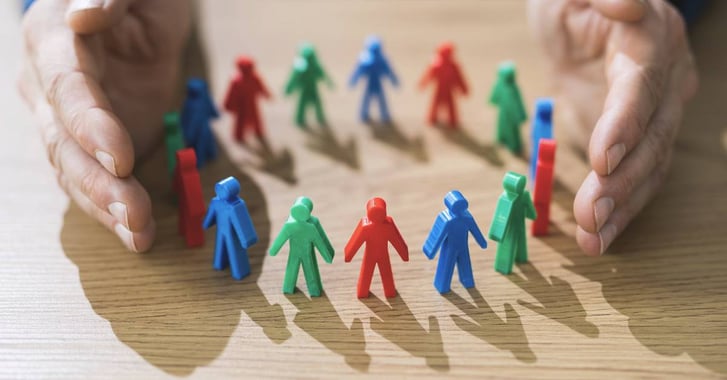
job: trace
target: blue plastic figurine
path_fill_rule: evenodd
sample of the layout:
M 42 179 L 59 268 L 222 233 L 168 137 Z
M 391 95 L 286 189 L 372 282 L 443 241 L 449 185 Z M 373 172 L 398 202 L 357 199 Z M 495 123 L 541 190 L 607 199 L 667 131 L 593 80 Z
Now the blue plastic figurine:
M 349 86 L 354 88 L 362 76 L 367 77 L 368 81 L 366 87 L 363 98 L 360 111 L 360 118 L 362 122 L 367 123 L 371 121 L 369 113 L 371 99 L 375 98 L 378 103 L 382 123 L 390 123 L 391 119 L 383 90 L 383 82 L 384 78 L 388 78 L 395 87 L 398 87 L 399 82 L 382 50 L 382 46 L 380 38 L 376 36 L 369 36 L 366 40 L 365 45 L 365 49 L 360 53 L 358 63 L 349 80 Z
M 480 247 L 484 249 L 487 248 L 487 242 L 473 217 L 468 210 L 468 201 L 458 190 L 452 190 L 445 196 L 444 203 L 447 208 L 438 215 L 423 248 L 424 253 L 430 260 L 434 258 L 441 246 L 441 252 L 434 280 L 434 286 L 442 294 L 449 292 L 453 275 L 455 264 L 457 265 L 460 281 L 465 288 L 471 288 L 475 286 L 468 246 L 469 233 L 471 233 Z
M 184 104 L 181 118 L 181 122 L 184 138 L 188 146 L 193 148 L 197 157 L 197 166 L 202 167 L 207 161 L 215 159 L 217 154 L 217 149 L 213 134 L 210 125 L 210 120 L 215 119 L 219 117 L 219 113 L 214 104 L 209 93 L 207 84 L 204 80 L 197 78 L 192 78 L 187 83 L 187 97 Z
M 244 201 L 239 197 L 240 187 L 238 180 L 233 177 L 229 177 L 215 184 L 216 195 L 210 203 L 208 211 L 203 222 L 203 227 L 207 229 L 216 223 L 217 228 L 213 269 L 218 270 L 224 270 L 229 264 L 233 278 L 240 280 L 250 274 L 250 265 L 247 250 L 258 241 L 258 237 Z
M 535 116 L 532 124 L 531 139 L 532 147 L 530 161 L 530 173 L 531 183 L 535 184 L 536 167 L 537 163 L 539 143 L 541 139 L 553 139 L 552 119 L 553 101 L 551 98 L 541 98 L 536 101 L 536 105 Z

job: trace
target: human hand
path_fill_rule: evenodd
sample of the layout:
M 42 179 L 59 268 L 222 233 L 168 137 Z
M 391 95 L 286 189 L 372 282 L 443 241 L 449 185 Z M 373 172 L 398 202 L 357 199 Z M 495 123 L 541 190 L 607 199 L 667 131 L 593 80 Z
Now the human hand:
M 669 167 L 675 138 L 682 122 L 683 106 L 694 94 L 698 86 L 698 77 L 686 36 L 684 22 L 676 10 L 663 0 L 531 0 L 529 6 L 530 20 L 555 67 L 555 77 L 568 103 L 562 107 L 575 107 L 582 128 L 591 132 L 588 152 L 592 169 L 576 195 L 574 213 L 578 225 L 576 236 L 579 245 L 589 255 L 601 255 L 655 194 L 664 181 Z M 584 137 L 580 143 L 585 147 L 587 143 Z
M 97 0 L 76 0 L 72 1 L 38 0 L 25 15 L 23 22 L 26 63 L 17 86 L 41 128 L 41 134 L 59 183 L 69 196 L 88 214 L 116 233 L 129 250 L 141 252 L 150 249 L 154 238 L 155 226 L 151 213 L 151 201 L 146 191 L 132 175 L 135 159 L 146 154 L 160 142 L 163 132 L 162 115 L 171 107 L 180 69 L 180 54 L 188 34 L 191 10 L 187 1 Z

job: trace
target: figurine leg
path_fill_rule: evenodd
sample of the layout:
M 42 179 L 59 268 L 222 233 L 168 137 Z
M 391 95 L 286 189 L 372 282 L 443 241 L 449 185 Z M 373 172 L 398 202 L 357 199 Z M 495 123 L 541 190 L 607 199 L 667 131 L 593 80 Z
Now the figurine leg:
M 295 292 L 295 288 L 298 276 L 301 263 L 299 258 L 289 254 L 285 273 L 284 278 L 282 291 L 286 294 L 292 294 Z
M 357 287 L 357 298 L 368 298 L 370 290 L 370 285 L 372 280 L 375 264 L 376 263 L 370 260 L 365 256 L 361 266 Z
M 203 216 L 198 217 L 188 217 L 188 221 L 186 224 L 186 230 L 184 234 L 186 241 L 188 247 L 196 247 L 204 245 L 204 232 L 202 228 Z
M 233 139 L 239 143 L 244 143 L 244 131 L 245 121 L 242 115 L 238 115 L 233 133 Z
M 296 125 L 302 128 L 306 127 L 305 126 L 305 112 L 307 104 L 307 100 L 302 97 L 298 100 L 296 111 L 295 120 Z
M 459 253 L 457 259 L 457 265 L 459 277 L 460 281 L 464 288 L 471 288 L 475 286 L 470 256 L 468 250 L 464 250 Z
M 232 277 L 237 280 L 241 280 L 251 273 L 247 250 L 238 243 L 236 243 L 232 236 L 228 236 L 230 246 L 235 247 L 229 251 L 229 260 Z
M 446 100 L 446 105 L 448 112 L 449 126 L 454 129 L 458 127 L 459 125 L 458 115 L 456 105 L 453 96 L 449 96 Z
M 382 91 L 377 94 L 377 97 L 381 118 L 382 123 L 389 124 L 391 121 L 391 119 L 388 107 L 385 96 L 385 95 Z
M 228 256 L 229 252 L 228 248 L 226 245 L 225 237 L 218 231 L 216 235 L 215 250 L 213 265 L 213 269 L 220 271 L 225 269 L 229 264 Z
M 313 99 L 313 103 L 315 108 L 316 116 L 318 122 L 321 126 L 325 126 L 327 125 L 325 116 L 323 110 L 322 102 L 319 96 L 316 94 L 315 98 Z
M 502 241 L 498 244 L 494 266 L 496 271 L 506 275 L 512 273 L 514 255 L 513 246 L 507 234 Z
M 429 109 L 429 114 L 427 120 L 427 121 L 431 126 L 435 126 L 437 122 L 437 114 L 439 106 L 439 99 L 435 96 L 433 99 Z
M 369 112 L 370 106 L 371 95 L 368 91 L 364 93 L 364 94 L 360 108 L 360 118 L 361 122 L 366 123 L 370 122 L 370 116 Z
M 434 285 L 437 290 L 442 294 L 449 292 L 451 289 L 451 283 L 453 275 L 455 262 L 455 252 L 450 248 L 448 244 L 443 244 L 441 250 L 439 261 L 435 274 Z
M 385 259 L 378 262 L 379 273 L 380 273 L 384 290 L 384 294 L 386 298 L 391 298 L 396 297 L 397 293 L 393 276 L 391 265 L 390 261 Z
M 515 253 L 514 258 L 516 263 L 526 263 L 528 260 L 528 254 L 526 240 L 524 225 L 517 233 L 517 237 L 515 249 Z
M 318 268 L 316 259 L 311 253 L 302 259 L 302 264 L 305 278 L 309 293 L 311 297 L 320 297 L 322 290 L 322 285 Z

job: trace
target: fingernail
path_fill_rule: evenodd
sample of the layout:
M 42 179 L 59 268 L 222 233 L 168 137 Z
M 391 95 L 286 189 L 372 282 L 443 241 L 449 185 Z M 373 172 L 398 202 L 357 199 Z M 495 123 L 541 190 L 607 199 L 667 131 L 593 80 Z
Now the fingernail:
M 620 163 L 624 156 L 626 152 L 626 146 L 622 143 L 614 145 L 608 149 L 606 153 L 607 157 L 608 174 L 610 175 L 616 168 Z
M 601 243 L 600 255 L 603 255 L 606 250 L 611 244 L 615 238 L 617 234 L 617 229 L 615 225 L 611 223 L 604 225 L 604 227 L 598 232 Z
M 115 232 L 120 239 L 128 249 L 134 252 L 138 252 L 134 239 L 133 233 L 123 225 L 118 222 L 114 227 Z
M 124 203 L 120 202 L 114 202 L 108 205 L 108 209 L 109 213 L 115 218 L 117 222 L 121 224 L 127 228 L 129 227 L 128 218 L 128 212 L 127 207 Z
M 610 216 L 615 206 L 614 200 L 609 197 L 602 197 L 597 200 L 594 204 L 594 215 L 596 223 L 596 230 L 600 230 L 606 222 Z
M 115 161 L 113 157 L 108 153 L 103 151 L 97 150 L 95 153 L 95 157 L 104 168 L 108 171 L 115 176 L 117 176 L 117 173 L 115 165 Z
M 69 14 L 70 13 L 103 7 L 104 3 L 104 0 L 76 0 L 71 3 L 68 9 Z

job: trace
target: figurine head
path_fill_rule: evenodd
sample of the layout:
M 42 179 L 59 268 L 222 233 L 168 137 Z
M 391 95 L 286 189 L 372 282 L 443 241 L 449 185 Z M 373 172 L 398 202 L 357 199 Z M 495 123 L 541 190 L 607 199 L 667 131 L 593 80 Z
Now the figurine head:
M 556 141 L 552 139 L 540 139 L 538 147 L 538 160 L 544 162 L 553 163 L 556 149 Z
M 299 53 L 301 57 L 302 57 L 308 62 L 313 62 L 317 60 L 316 55 L 315 49 L 313 45 L 309 43 L 303 43 L 300 47 Z
M 448 41 L 439 45 L 437 52 L 440 58 L 444 61 L 450 61 L 452 58 L 454 47 L 452 43 Z
M 369 200 L 366 205 L 367 213 L 367 218 L 374 223 L 380 223 L 385 221 L 387 214 L 386 205 L 385 201 L 381 198 L 376 197 Z
M 165 132 L 167 135 L 171 134 L 175 134 L 179 131 L 179 127 L 180 119 L 178 112 L 169 112 L 164 115 L 164 122 Z
M 371 54 L 375 55 L 379 55 L 381 54 L 381 50 L 382 44 L 381 39 L 377 36 L 372 35 L 372 36 L 367 37 L 366 41 L 365 42 L 365 47 Z
M 498 75 L 500 80 L 508 83 L 515 83 L 515 74 L 516 72 L 514 63 L 509 61 L 502 63 L 499 67 L 498 71 Z
M 507 172 L 503 180 L 503 186 L 505 191 L 511 193 L 522 194 L 525 188 L 526 184 L 526 177 L 522 175 L 512 172 Z
M 190 78 L 187 83 L 187 88 L 188 96 L 193 97 L 203 96 L 207 94 L 208 91 L 206 82 L 202 79 L 198 78 Z
M 177 151 L 176 154 L 177 167 L 182 171 L 187 171 L 195 169 L 197 160 L 195 152 L 193 148 L 186 148 Z
M 550 121 L 552 118 L 553 104 L 553 100 L 550 98 L 541 98 L 536 101 L 536 116 L 537 118 Z
M 448 210 L 454 215 L 461 215 L 468 210 L 468 202 L 466 198 L 457 190 L 453 190 L 446 194 L 444 199 L 444 203 Z
M 218 182 L 215 186 L 215 191 L 217 198 L 230 202 L 236 201 L 239 197 L 240 189 L 240 185 L 238 181 L 235 177 L 230 176 Z
M 239 71 L 243 73 L 251 73 L 254 69 L 254 63 L 253 59 L 247 56 L 241 55 L 236 60 L 236 65 Z
M 302 196 L 297 198 L 295 202 L 291 208 L 290 213 L 291 217 L 297 221 L 302 222 L 309 221 L 313 207 L 312 201 L 306 197 Z

